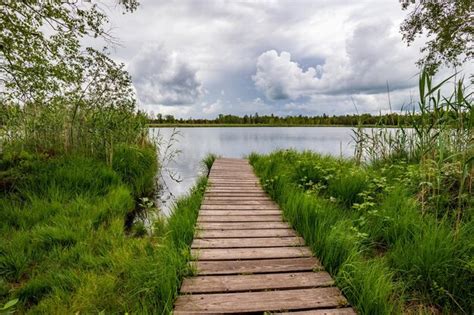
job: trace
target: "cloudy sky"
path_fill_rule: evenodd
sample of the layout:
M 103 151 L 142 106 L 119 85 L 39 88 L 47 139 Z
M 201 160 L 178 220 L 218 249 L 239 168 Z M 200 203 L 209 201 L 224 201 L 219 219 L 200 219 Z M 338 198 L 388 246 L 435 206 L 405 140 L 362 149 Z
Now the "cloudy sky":
M 174 1 L 140 0 L 141 4 L 136 13 L 123 15 L 118 9 L 110 9 L 112 33 L 121 43 L 111 50 L 112 58 L 125 63 L 132 76 L 141 108 L 154 113 L 170 114 L 184 118 L 214 117 L 220 114 L 261 114 L 294 115 L 343 114 L 356 112 L 355 103 L 359 112 L 383 113 L 389 109 L 387 91 L 388 82 L 392 107 L 397 110 L 416 96 L 417 69 L 415 62 L 419 56 L 419 43 L 409 48 L 402 42 L 398 27 L 407 13 L 401 10 L 398 0 L 359 0 L 228 1 L 197 0 L 193 1 Z

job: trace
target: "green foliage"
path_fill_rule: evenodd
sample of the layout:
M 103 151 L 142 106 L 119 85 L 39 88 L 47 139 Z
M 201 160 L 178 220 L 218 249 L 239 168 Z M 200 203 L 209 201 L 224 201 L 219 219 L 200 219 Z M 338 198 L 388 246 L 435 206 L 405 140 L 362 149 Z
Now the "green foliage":
M 22 248 L 17 249 L 13 248 L 12 243 L 5 243 L 0 250 L 0 275 L 3 279 L 11 281 L 19 281 L 28 270 L 31 253 L 29 250 Z
M 204 167 L 208 177 L 213 164 L 217 157 L 215 154 L 210 153 L 206 155 L 202 161 L 202 163 Z
M 1 47 L 0 52 L 1 59 L 0 75 L 7 89 L 2 90 L 2 98 L 33 104 L 48 103 L 58 98 L 66 98 L 80 104 L 88 87 L 84 91 L 80 84 L 92 83 L 101 86 L 103 79 L 114 79 L 114 71 L 121 69 L 114 64 L 113 70 L 104 77 L 101 71 L 109 71 L 101 64 L 105 55 L 91 48 L 82 49 L 81 41 L 84 37 L 109 39 L 107 32 L 107 17 L 102 9 L 96 5 L 80 5 L 74 2 L 49 1 L 45 2 L 3 1 L 0 5 L 1 26 L 4 31 L 0 36 Z M 136 9 L 138 4 L 136 0 L 121 1 L 126 11 L 132 11 Z M 99 71 L 95 73 L 89 73 L 96 65 Z M 91 92 L 100 92 L 95 87 L 91 87 Z M 110 92 L 104 90 L 105 95 Z
M 472 215 L 472 190 L 474 154 L 474 113 L 472 105 L 472 95 L 464 85 L 462 79 L 454 82 L 454 88 L 449 96 L 441 96 L 441 89 L 447 86 L 452 76 L 438 83 L 434 83 L 431 77 L 425 69 L 420 75 L 419 82 L 420 98 L 417 111 L 407 112 L 406 115 L 411 128 L 403 126 L 393 131 L 388 129 L 381 129 L 365 131 L 359 130 L 355 131 L 354 137 L 359 151 L 358 162 L 362 162 L 364 158 L 371 163 L 380 165 L 382 168 L 391 163 L 398 165 L 405 163 L 419 164 L 416 168 L 406 169 L 410 178 L 416 177 L 416 182 L 420 186 L 415 188 L 421 201 L 423 213 L 427 211 L 435 214 L 438 218 L 449 217 L 459 226 L 462 220 L 468 220 Z M 405 180 L 404 184 L 408 186 L 413 184 Z
M 415 1 L 401 1 L 403 10 L 409 9 L 412 4 L 414 9 L 407 16 L 400 28 L 404 40 L 409 44 L 413 43 L 418 36 L 424 33 L 429 39 L 421 50 L 422 53 L 426 53 L 418 63 L 419 65 L 428 67 L 431 72 L 435 72 L 441 64 L 452 66 L 458 66 L 467 61 L 471 60 L 474 54 L 472 43 L 474 32 L 472 25 L 468 22 L 472 17 L 474 6 L 471 0 L 458 0 L 454 1 L 446 0 L 438 1 L 421 1 L 415 4 Z
M 361 194 L 367 187 L 367 182 L 366 175 L 362 172 L 356 172 L 342 173 L 332 179 L 329 183 L 328 190 L 331 195 L 332 196 L 341 201 L 343 205 L 349 208 L 355 203 L 361 203 L 363 200 Z
M 3 192 L 4 196 L 0 201 L 0 305 L 18 298 L 16 306 L 7 306 L 8 311 L 16 309 L 20 313 L 115 313 L 170 314 L 182 278 L 191 272 L 187 263 L 190 256 L 190 246 L 194 233 L 194 228 L 207 180 L 201 179 L 189 195 L 178 201 L 170 218 L 161 218 L 155 222 L 155 234 L 150 235 L 143 224 L 139 222 L 132 227 L 130 235 L 125 231 L 125 217 L 136 208 L 137 193 L 142 192 L 146 181 L 153 177 L 156 169 L 156 158 L 151 147 L 141 148 L 134 146 L 129 148 L 118 147 L 115 156 L 120 162 L 114 165 L 115 171 L 104 163 L 90 158 L 68 155 L 54 158 L 36 157 L 17 159 L 13 161 L 1 161 L 5 169 L 15 168 L 21 175 L 16 182 L 17 190 L 10 192 Z M 137 168 L 142 177 L 133 176 L 132 170 Z M 140 198 L 144 205 L 150 201 Z
M 472 249 L 465 242 L 472 242 L 472 237 L 460 240 L 456 239 L 453 231 L 444 224 L 437 224 L 430 220 L 422 225 L 420 231 L 409 238 L 399 238 L 395 243 L 392 250 L 388 253 L 389 262 L 397 272 L 397 276 L 403 279 L 407 289 L 417 292 L 418 298 L 428 303 L 434 303 L 438 305 L 443 305 L 452 312 L 459 311 L 458 306 L 465 311 L 473 308 L 472 299 L 474 295 L 474 288 L 472 281 L 474 274 L 466 268 L 465 260 L 472 254 Z
M 420 195 L 423 191 L 423 165 L 396 161 L 392 163 L 380 162 L 360 167 L 352 161 L 320 156 L 314 152 L 278 151 L 266 156 L 251 154 L 250 160 L 265 189 L 283 209 L 285 217 L 313 250 L 328 271 L 333 275 L 347 297 L 361 314 L 386 314 L 434 310 L 447 313 L 471 313 L 474 308 L 472 301 L 474 296 L 472 258 L 474 251 L 472 220 L 466 217 L 456 227 L 456 221 L 448 218 L 441 219 L 433 213 L 424 211 Z M 457 194 L 450 193 L 447 197 L 456 198 Z M 352 177 L 355 183 L 350 183 Z
M 367 211 L 360 216 L 357 223 L 363 231 L 370 231 L 370 235 L 375 246 L 380 250 L 384 250 L 391 247 L 400 239 L 404 239 L 408 241 L 412 240 L 414 236 L 419 233 L 424 219 L 420 216 L 419 205 L 406 191 L 404 187 L 396 186 L 388 193 L 387 193 L 374 210 Z
M 83 193 L 100 196 L 107 194 L 110 187 L 117 186 L 120 182 L 120 177 L 112 169 L 105 167 L 97 168 L 97 162 L 93 159 L 75 155 L 71 155 L 49 160 L 43 159 L 32 161 L 29 167 L 30 171 L 27 177 L 22 180 L 17 186 L 18 190 L 25 191 L 25 195 L 32 192 L 37 196 L 48 196 L 59 190 L 65 197 L 72 197 L 75 195 Z
M 105 51 L 101 52 L 89 47 L 84 48 L 81 44 L 83 37 L 100 37 L 108 39 L 106 29 L 107 17 L 97 4 L 89 5 L 80 5 L 74 2 L 49 1 L 45 2 L 3 1 L 0 5 L 0 17 L 3 31 L 0 36 L 0 79 L 5 87 L 0 92 L 0 138 L 3 146 L 18 152 L 25 151 L 45 154 L 51 156 L 63 153 L 76 153 L 102 158 L 110 164 L 115 146 L 120 143 L 134 144 L 145 139 L 145 115 L 136 112 L 136 100 L 130 77 L 124 69 L 125 65 L 115 63 Z M 134 11 L 138 4 L 136 0 L 119 1 L 126 11 Z
M 187 273 L 187 258 L 205 181 L 186 199 L 179 201 L 170 221 L 160 218 L 159 235 L 149 235 L 144 222 L 134 222 L 136 212 L 149 207 L 158 168 L 155 146 L 149 144 L 147 139 L 146 116 L 138 111 L 130 77 L 123 67 L 109 58 L 107 52 L 81 46 L 84 37 L 101 37 L 109 40 L 106 30 L 107 17 L 99 5 L 57 1 L 35 2 L 8 1 L 1 4 L 0 17 L 3 31 L 0 36 L 0 78 L 4 84 L 0 97 L 0 134 L 2 153 L 0 158 L 0 303 L 5 305 L 1 311 L 38 314 L 109 313 L 169 314 L 183 275 Z M 135 0 L 119 1 L 126 11 L 134 11 L 139 3 Z
M 381 126 L 388 125 L 393 126 L 406 125 L 410 122 L 405 115 L 394 113 L 379 115 L 373 115 L 369 113 L 338 115 L 329 116 L 325 114 L 321 115 L 308 116 L 302 115 L 295 116 L 260 115 L 257 113 L 253 115 L 238 116 L 229 114 L 225 115 L 220 114 L 217 118 L 213 119 L 196 118 L 182 119 L 184 118 L 176 119 L 171 114 L 164 117 L 159 113 L 156 118 L 151 117 L 148 121 L 150 125 L 160 127 L 164 126 L 201 127 L 224 127 L 267 126 L 283 127 L 288 126 L 355 126 L 359 125 L 368 126 Z
M 154 186 L 154 183 L 158 168 L 158 162 L 156 156 L 156 147 L 152 145 L 148 145 L 145 147 L 121 145 L 115 148 L 112 161 L 112 168 L 121 176 L 122 180 L 130 186 L 135 196 L 143 196 L 151 194 Z
M 354 259 L 344 264 L 337 276 L 337 283 L 346 295 L 348 299 L 352 301 L 357 307 L 358 312 L 362 314 L 392 314 L 401 313 L 400 309 L 403 298 L 394 298 L 391 300 L 387 300 L 388 297 L 392 296 L 397 289 L 396 285 L 393 281 L 393 272 L 387 265 L 383 259 L 375 258 L 368 261 L 358 259 Z
M 4 311 L 7 315 L 9 312 L 13 313 L 14 311 L 14 306 L 18 303 L 19 299 L 14 299 L 9 301 L 0 309 L 0 310 L 2 313 L 2 315 Z

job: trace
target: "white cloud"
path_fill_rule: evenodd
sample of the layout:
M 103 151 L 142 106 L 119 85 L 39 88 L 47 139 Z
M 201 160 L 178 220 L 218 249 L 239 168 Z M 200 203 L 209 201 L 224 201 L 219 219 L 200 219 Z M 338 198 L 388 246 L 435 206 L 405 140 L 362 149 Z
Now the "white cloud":
M 198 78 L 197 71 L 193 68 L 175 52 L 170 53 L 161 46 L 156 44 L 144 46 L 131 61 L 128 67 L 130 73 L 139 98 L 142 104 L 148 105 L 152 104 L 169 105 L 180 105 L 193 104 L 202 96 L 203 92 L 202 84 Z
M 331 91 L 361 91 L 369 93 L 376 93 L 386 90 L 386 82 L 388 81 L 392 89 L 402 89 L 413 86 L 416 82 L 415 76 L 418 71 L 414 64 L 417 58 L 412 49 L 407 48 L 405 43 L 402 42 L 401 35 L 392 30 L 398 27 L 391 23 L 377 18 L 372 20 L 359 23 L 346 41 L 346 52 L 347 58 L 343 60 L 331 59 L 328 60 L 328 65 L 324 67 L 330 77 L 326 84 L 325 88 Z M 341 71 L 337 72 L 340 68 L 337 63 L 343 64 Z M 335 85 L 339 81 L 338 88 L 330 87 Z
M 258 57 L 256 65 L 256 73 L 253 77 L 256 88 L 263 92 L 267 98 L 271 100 L 286 99 L 295 100 L 301 97 L 319 94 L 352 94 L 363 93 L 370 94 L 385 93 L 387 81 L 392 90 L 404 89 L 414 86 L 416 70 L 414 66 L 415 58 L 409 54 L 398 36 L 390 34 L 391 25 L 377 21 L 372 21 L 371 23 L 359 24 L 346 40 L 345 53 L 335 53 L 325 56 L 325 63 L 304 69 L 295 61 L 291 59 L 290 53 L 283 51 L 279 55 L 274 49 L 263 53 Z
M 387 106 L 386 81 L 390 84 L 393 108 L 400 107 L 409 97 L 417 82 L 416 74 L 418 70 L 414 63 L 419 57 L 419 46 L 406 47 L 399 33 L 399 26 L 407 12 L 401 10 L 398 1 L 365 0 L 361 1 L 333 0 L 230 1 L 220 0 L 198 1 L 171 1 L 141 0 L 139 9 L 132 14 L 123 15 L 112 7 L 111 26 L 114 34 L 122 44 L 113 51 L 113 57 L 129 65 L 141 102 L 149 104 L 146 108 L 155 112 L 168 113 L 180 117 L 212 117 L 219 113 L 242 115 L 246 113 L 305 114 L 340 113 L 355 112 L 350 95 L 358 102 L 359 112 L 375 112 Z M 157 42 L 167 49 L 148 44 Z M 266 101 L 253 102 L 258 96 Z
M 279 55 L 275 50 L 271 50 L 262 54 L 258 57 L 256 74 L 251 78 L 255 81 L 255 86 L 264 93 L 267 98 L 272 100 L 287 99 L 296 99 L 313 89 L 318 80 L 316 76 L 318 71 L 312 66 L 305 71 L 295 62 L 291 61 L 291 55 L 287 52 L 283 52 Z
M 204 103 L 202 105 L 202 111 L 205 115 L 209 116 L 216 115 L 222 112 L 225 108 L 224 104 L 223 103 L 220 99 L 217 99 L 216 101 L 210 104 Z

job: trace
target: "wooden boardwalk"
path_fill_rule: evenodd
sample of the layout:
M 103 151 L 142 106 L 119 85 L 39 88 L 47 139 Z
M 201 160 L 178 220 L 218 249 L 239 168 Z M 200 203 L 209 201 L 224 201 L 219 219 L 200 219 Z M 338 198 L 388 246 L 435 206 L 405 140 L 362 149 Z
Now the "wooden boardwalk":
M 247 161 L 240 159 L 217 159 L 214 164 L 209 176 L 210 184 L 205 194 L 199 215 L 195 237 L 192 247 L 193 264 L 198 274 L 183 281 L 180 294 L 176 301 L 174 314 L 190 314 L 261 313 L 265 312 L 278 313 L 289 312 L 299 314 L 355 314 L 354 310 L 347 305 L 347 301 L 334 285 L 334 281 L 304 244 L 303 240 L 283 221 L 279 207 L 265 194 Z

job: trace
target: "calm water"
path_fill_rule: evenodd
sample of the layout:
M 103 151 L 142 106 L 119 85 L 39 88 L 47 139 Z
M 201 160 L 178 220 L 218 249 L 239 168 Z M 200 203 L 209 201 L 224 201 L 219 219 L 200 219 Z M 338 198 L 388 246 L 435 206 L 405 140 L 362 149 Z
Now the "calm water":
M 209 153 L 225 157 L 244 157 L 252 152 L 267 153 L 279 149 L 313 150 L 313 151 L 336 156 L 351 156 L 353 152 L 352 133 L 351 128 L 341 127 L 247 127 L 239 128 L 235 127 L 227 128 L 209 127 L 211 128 L 182 128 L 176 129 L 175 141 L 170 142 L 170 138 L 173 134 L 173 128 L 154 128 L 149 131 L 160 143 L 163 152 L 167 146 L 171 146 L 167 151 L 168 155 L 180 152 L 171 161 L 167 161 L 162 151 L 160 157 L 164 162 L 164 173 L 160 181 L 164 188 L 160 196 L 159 202 L 165 214 L 169 214 L 169 209 L 174 199 L 186 193 L 194 184 L 196 180 L 204 171 L 200 161 Z

